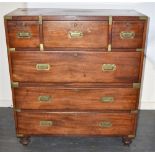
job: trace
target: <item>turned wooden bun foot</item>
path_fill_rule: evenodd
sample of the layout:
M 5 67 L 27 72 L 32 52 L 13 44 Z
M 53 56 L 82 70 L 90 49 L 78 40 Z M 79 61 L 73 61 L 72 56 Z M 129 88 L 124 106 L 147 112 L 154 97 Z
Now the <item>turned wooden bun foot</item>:
M 23 145 L 28 145 L 30 142 L 30 138 L 28 137 L 21 137 L 20 139 L 20 143 Z
M 128 145 L 129 146 L 132 142 L 132 138 L 126 137 L 122 137 L 122 141 L 124 145 Z

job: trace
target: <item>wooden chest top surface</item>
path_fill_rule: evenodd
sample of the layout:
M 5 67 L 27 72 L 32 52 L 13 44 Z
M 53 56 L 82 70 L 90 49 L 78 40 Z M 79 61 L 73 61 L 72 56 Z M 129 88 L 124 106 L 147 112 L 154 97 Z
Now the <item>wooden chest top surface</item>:
M 51 8 L 52 9 L 48 8 L 20 8 L 13 11 L 6 15 L 11 16 L 40 16 L 38 15 L 47 16 L 57 16 L 62 15 L 66 16 L 70 15 L 75 16 L 145 16 L 145 15 L 138 12 L 134 10 L 121 10 L 103 9 L 69 9 Z

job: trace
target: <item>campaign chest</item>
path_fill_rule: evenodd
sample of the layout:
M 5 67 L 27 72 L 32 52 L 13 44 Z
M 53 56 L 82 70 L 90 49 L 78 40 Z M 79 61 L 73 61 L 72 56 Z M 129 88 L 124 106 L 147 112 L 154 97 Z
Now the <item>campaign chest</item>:
M 17 137 L 20 137 L 22 144 L 28 144 L 30 136 L 44 135 L 91 136 L 122 136 L 124 144 L 130 144 L 132 139 L 136 134 L 137 118 L 144 56 L 148 17 L 133 10 L 103 10 L 55 9 L 27 9 L 18 9 L 4 16 L 9 64 L 13 101 L 13 105 Z

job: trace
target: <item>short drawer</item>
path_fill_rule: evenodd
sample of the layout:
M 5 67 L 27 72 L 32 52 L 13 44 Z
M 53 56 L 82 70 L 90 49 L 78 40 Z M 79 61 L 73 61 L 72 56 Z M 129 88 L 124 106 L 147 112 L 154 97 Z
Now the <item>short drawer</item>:
M 80 49 L 81 48 L 107 48 L 108 46 L 108 21 L 44 21 L 43 24 L 43 34 L 45 50 L 47 48 L 76 48 Z
M 60 88 L 40 87 L 18 87 L 20 88 L 14 90 L 14 95 L 16 108 L 21 109 L 46 109 L 50 110 L 77 111 L 83 111 L 98 110 L 102 111 L 103 110 L 127 110 L 136 109 L 137 107 L 138 98 L 139 94 L 139 89 L 129 88 L 67 88 Z
M 135 114 L 125 113 L 84 113 L 75 113 L 73 112 L 69 113 L 65 112 L 61 113 L 55 112 L 31 112 L 20 112 L 22 113 L 17 113 L 17 119 L 18 125 L 17 123 L 18 132 L 21 134 L 33 135 L 41 134 L 62 135 L 114 135 L 118 136 L 125 135 L 134 135 L 136 117 Z
M 12 70 L 12 75 L 13 81 L 24 82 L 116 82 L 129 83 L 138 82 L 141 58 L 141 53 L 137 52 L 79 52 L 41 52 L 24 52 L 26 53 L 20 52 L 11 52 Z
M 40 38 L 39 27 L 38 21 L 8 21 L 7 24 L 8 35 L 9 47 L 12 48 L 33 49 L 39 49 L 40 42 Z
M 116 49 L 120 49 L 124 48 L 131 49 L 142 48 L 143 40 L 144 27 L 145 21 L 113 21 L 112 30 L 112 48 Z

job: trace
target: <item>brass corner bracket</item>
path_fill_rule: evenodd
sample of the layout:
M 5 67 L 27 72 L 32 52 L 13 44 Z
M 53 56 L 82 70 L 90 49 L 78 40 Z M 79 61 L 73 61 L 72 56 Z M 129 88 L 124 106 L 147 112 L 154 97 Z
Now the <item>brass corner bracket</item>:
M 22 134 L 16 134 L 17 137 L 24 137 L 24 135 Z
M 112 25 L 112 16 L 109 16 L 109 25 Z
M 147 20 L 149 18 L 146 16 L 140 16 L 139 19 L 142 20 Z
M 112 51 L 111 50 L 111 44 L 108 44 L 108 52 Z
M 12 20 L 12 16 L 4 16 L 4 19 L 7 20 Z
M 18 88 L 19 86 L 19 82 L 11 82 L 11 87 L 14 88 Z
M 134 135 L 128 135 L 129 138 L 134 138 L 136 136 Z
M 15 112 L 21 112 L 21 109 L 14 109 Z
M 42 22 L 42 16 L 39 16 L 39 23 L 41 26 Z
M 141 83 L 133 83 L 133 88 L 139 89 L 141 85 Z
M 44 45 L 42 44 L 40 44 L 40 51 L 44 51 Z
M 14 48 L 9 48 L 8 51 L 11 52 L 15 52 L 17 50 Z

